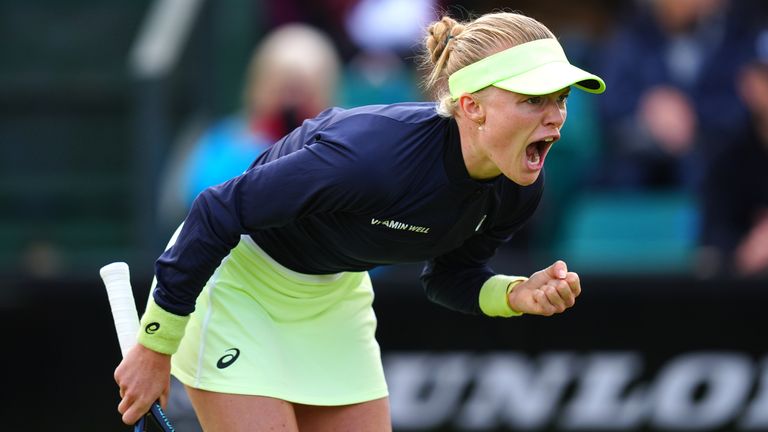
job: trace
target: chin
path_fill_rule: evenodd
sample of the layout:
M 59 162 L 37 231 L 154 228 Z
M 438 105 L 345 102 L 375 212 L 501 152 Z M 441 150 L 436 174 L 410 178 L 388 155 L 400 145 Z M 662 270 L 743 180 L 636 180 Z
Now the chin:
M 505 176 L 515 183 L 522 186 L 529 186 L 536 182 L 540 174 L 540 171 L 536 171 L 535 173 L 518 173 L 515 175 L 507 175 Z

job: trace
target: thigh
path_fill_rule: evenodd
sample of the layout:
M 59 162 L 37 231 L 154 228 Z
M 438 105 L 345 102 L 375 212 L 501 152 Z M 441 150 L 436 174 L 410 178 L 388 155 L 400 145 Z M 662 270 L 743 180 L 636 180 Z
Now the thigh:
M 199 421 L 205 432 L 232 432 L 266 430 L 274 431 L 297 432 L 298 428 L 293 408 L 290 403 L 279 399 L 261 396 L 229 394 L 206 391 L 185 386 Z
M 313 432 L 337 432 L 352 431 L 385 432 L 391 431 L 391 425 L 388 398 L 383 398 L 356 404 L 337 406 L 320 406 L 293 404 L 299 430 Z

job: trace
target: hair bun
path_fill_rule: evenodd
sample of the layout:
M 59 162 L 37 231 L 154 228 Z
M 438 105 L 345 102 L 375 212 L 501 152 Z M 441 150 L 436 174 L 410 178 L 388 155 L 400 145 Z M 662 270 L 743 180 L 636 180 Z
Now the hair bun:
M 464 29 L 464 25 L 445 15 L 438 21 L 433 22 L 427 29 L 428 34 L 426 42 L 426 47 L 430 54 L 430 58 L 433 64 L 437 64 L 439 59 L 442 57 L 452 38 L 458 36 Z

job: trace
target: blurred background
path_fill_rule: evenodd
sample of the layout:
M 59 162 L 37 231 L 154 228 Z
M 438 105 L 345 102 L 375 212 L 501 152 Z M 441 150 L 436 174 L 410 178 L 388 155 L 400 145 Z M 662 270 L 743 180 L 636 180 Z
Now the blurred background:
M 115 260 L 129 262 L 140 312 L 147 297 L 154 262 L 198 191 L 239 174 L 277 138 L 326 107 L 424 100 L 414 60 L 426 25 L 444 11 L 461 20 L 498 9 L 517 10 L 545 22 L 558 36 L 572 62 L 604 77 L 609 89 L 602 96 L 572 91 L 564 136 L 547 158 L 547 192 L 532 222 L 493 258 L 496 271 L 527 275 L 561 258 L 582 276 L 584 292 L 576 308 L 559 317 L 499 320 L 457 315 L 425 301 L 418 281 L 419 263 L 374 270 L 380 338 L 390 389 L 395 430 L 449 431 L 552 430 L 768 430 L 768 347 L 766 343 L 768 287 L 768 3 L 758 0 L 476 0 L 131 0 L 0 0 L 0 320 L 6 339 L 0 359 L 4 380 L 2 415 L 10 429 L 123 430 L 116 409 L 119 394 L 111 376 L 120 356 L 98 268 Z M 197 430 L 187 402 L 177 391 L 170 410 L 183 430 Z

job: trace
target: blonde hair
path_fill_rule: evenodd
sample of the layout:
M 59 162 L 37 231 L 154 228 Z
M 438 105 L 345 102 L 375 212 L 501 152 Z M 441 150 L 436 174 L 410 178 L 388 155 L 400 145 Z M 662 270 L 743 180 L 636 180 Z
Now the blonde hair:
M 446 15 L 428 26 L 425 41 L 425 49 L 420 59 L 420 67 L 427 72 L 422 84 L 425 90 L 438 100 L 438 114 L 447 117 L 452 117 L 456 107 L 456 102 L 451 100 L 448 88 L 448 77 L 459 69 L 476 62 L 490 55 L 518 45 L 536 40 L 556 37 L 549 29 L 537 20 L 517 13 L 501 12 L 485 14 L 472 21 L 460 22 Z
M 245 83 L 242 96 L 245 110 L 249 116 L 262 114 L 262 110 L 270 108 L 282 87 L 291 82 L 300 83 L 317 93 L 319 109 L 323 109 L 332 102 L 341 68 L 341 63 L 334 44 L 328 35 L 313 27 L 299 23 L 290 23 L 271 31 L 253 52 L 247 69 Z

